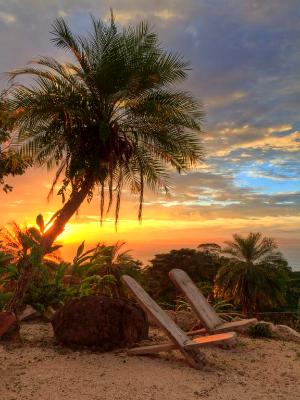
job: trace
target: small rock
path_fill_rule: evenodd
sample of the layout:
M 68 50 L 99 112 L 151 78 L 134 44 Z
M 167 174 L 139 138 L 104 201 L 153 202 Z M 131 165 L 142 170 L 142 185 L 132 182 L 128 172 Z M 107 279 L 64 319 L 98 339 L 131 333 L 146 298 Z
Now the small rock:
M 269 328 L 272 333 L 275 333 L 276 329 L 275 325 L 273 323 L 265 321 L 258 321 L 257 324 L 261 325 L 265 325 Z
M 38 316 L 39 314 L 31 305 L 27 305 L 20 315 L 18 315 L 18 320 L 20 321 L 29 320 L 34 317 Z
M 300 334 L 296 331 L 288 326 L 284 325 L 276 325 L 274 331 L 274 332 L 279 338 L 283 340 L 299 342 L 300 344 Z
M 50 306 L 48 306 L 44 312 L 43 315 L 48 321 L 51 321 L 55 313 L 55 310 Z

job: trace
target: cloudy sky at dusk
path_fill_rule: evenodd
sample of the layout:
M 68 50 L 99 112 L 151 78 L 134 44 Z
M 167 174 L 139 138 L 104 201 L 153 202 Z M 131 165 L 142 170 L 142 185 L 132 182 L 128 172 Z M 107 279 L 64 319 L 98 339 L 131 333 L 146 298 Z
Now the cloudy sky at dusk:
M 202 242 L 223 242 L 235 232 L 259 231 L 277 239 L 283 252 L 293 267 L 300 270 L 300 24 L 300 0 L 158 0 L 59 0 L 0 0 L 0 72 L 21 66 L 37 55 L 50 55 L 63 59 L 64 55 L 51 45 L 49 32 L 54 18 L 64 16 L 70 23 L 74 31 L 85 32 L 89 25 L 89 13 L 106 19 L 112 6 L 118 24 L 125 25 L 147 19 L 152 23 L 165 47 L 179 52 L 191 62 L 192 69 L 185 87 L 204 103 L 206 115 L 202 140 L 206 155 L 205 162 L 197 170 L 185 175 L 172 177 L 173 189 L 169 198 L 147 194 L 143 225 L 136 221 L 137 204 L 130 195 L 124 193 L 119 230 L 115 233 L 112 219 L 108 218 L 102 229 L 99 224 L 99 202 L 96 195 L 92 203 L 83 205 L 78 216 L 74 217 L 60 238 L 66 245 L 65 253 L 68 257 L 75 244 L 85 239 L 89 245 L 99 241 L 126 240 L 136 256 L 146 260 L 156 253 L 173 248 L 195 246 Z M 60 207 L 59 199 L 54 197 L 49 204 L 46 199 L 53 173 L 33 169 L 24 176 L 11 180 L 15 188 L 11 194 L 0 194 L 1 206 L 0 225 L 15 220 L 20 223 L 32 223 L 38 212 L 48 216 Z M 0 88 L 5 87 L 5 76 L 0 79 Z

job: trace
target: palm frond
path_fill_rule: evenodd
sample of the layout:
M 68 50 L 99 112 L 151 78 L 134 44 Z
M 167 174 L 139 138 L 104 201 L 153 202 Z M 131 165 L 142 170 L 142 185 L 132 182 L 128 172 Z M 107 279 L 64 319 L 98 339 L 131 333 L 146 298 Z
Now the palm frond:
M 102 222 L 105 208 L 109 211 L 113 203 L 116 223 L 119 217 L 122 189 L 127 188 L 136 194 L 139 202 L 138 219 L 142 218 L 145 188 L 168 192 L 170 166 L 179 172 L 188 171 L 204 158 L 200 138 L 204 113 L 201 104 L 188 92 L 175 90 L 174 86 L 186 78 L 190 66 L 180 55 L 163 49 L 156 34 L 148 23 L 144 22 L 122 29 L 118 29 L 112 13 L 109 23 L 91 17 L 91 31 L 86 35 L 74 34 L 64 19 L 60 18 L 54 22 L 51 34 L 54 45 L 71 55 L 72 59 L 64 64 L 51 57 L 40 57 L 25 67 L 9 72 L 13 84 L 7 95 L 8 108 L 17 114 L 15 125 L 18 136 L 17 144 L 22 154 L 33 157 L 38 166 L 46 165 L 50 169 L 57 168 L 49 196 L 61 178 L 63 182 L 59 192 L 65 202 L 68 189 L 75 198 L 85 182 L 89 182 L 88 196 L 92 196 L 93 189 L 98 185 L 100 189 L 100 218 Z M 24 76 L 29 83 L 25 85 L 17 82 L 18 78 Z M 54 222 L 62 216 L 62 209 L 53 218 Z

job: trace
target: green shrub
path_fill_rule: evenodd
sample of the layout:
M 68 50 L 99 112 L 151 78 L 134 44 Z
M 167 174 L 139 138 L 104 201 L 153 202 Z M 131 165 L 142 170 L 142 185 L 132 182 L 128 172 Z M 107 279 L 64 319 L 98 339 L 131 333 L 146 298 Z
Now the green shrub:
M 52 306 L 56 307 L 64 304 L 68 300 L 74 296 L 74 289 L 65 287 L 61 284 L 54 282 L 48 282 L 36 281 L 31 283 L 29 287 L 26 295 L 24 300 L 24 304 L 28 304 L 35 308 L 37 311 L 44 312 L 48 306 Z
M 254 325 L 249 327 L 248 329 L 248 333 L 250 337 L 255 338 L 274 338 L 274 335 L 271 330 L 269 325 L 265 323 L 258 323 Z
M 0 312 L 3 309 L 10 299 L 12 295 L 12 293 L 0 293 Z
M 233 304 L 232 304 L 225 300 L 219 299 L 215 299 L 215 301 L 211 304 L 215 311 L 222 320 L 230 322 L 231 321 L 235 320 L 236 318 L 240 318 L 244 316 L 241 313 L 237 312 Z
M 112 275 L 106 275 L 102 276 L 96 275 L 91 276 L 83 279 L 79 287 L 78 292 L 79 297 L 87 296 L 92 294 L 95 295 L 107 295 L 113 297 L 113 290 L 116 285 L 116 278 Z

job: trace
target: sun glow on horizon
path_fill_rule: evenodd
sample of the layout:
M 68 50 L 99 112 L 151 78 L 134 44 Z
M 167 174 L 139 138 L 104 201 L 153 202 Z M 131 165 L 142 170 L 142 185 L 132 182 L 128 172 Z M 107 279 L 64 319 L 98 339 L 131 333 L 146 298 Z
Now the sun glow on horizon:
M 204 120 L 202 140 L 206 160 L 192 171 L 178 175 L 170 171 L 171 195 L 166 198 L 160 193 L 145 192 L 143 223 L 137 222 L 138 198 L 123 190 L 118 230 L 115 230 L 113 208 L 101 227 L 99 213 L 99 192 L 95 191 L 93 200 L 89 203 L 85 201 L 80 207 L 78 215 L 74 215 L 56 241 L 64 245 L 60 251 L 65 259 L 72 259 L 79 244 L 85 239 L 87 249 L 99 242 L 111 243 L 125 241 L 134 254 L 144 259 L 158 253 L 181 247 L 196 247 L 199 243 L 212 242 L 222 244 L 236 233 L 244 235 L 250 232 L 258 232 L 274 238 L 291 265 L 300 269 L 299 245 L 300 241 L 300 164 L 299 71 L 298 67 L 300 56 L 298 39 L 299 31 L 295 1 L 278 3 L 274 8 L 272 0 L 260 3 L 271 3 L 247 8 L 240 2 L 219 2 L 218 7 L 207 5 L 205 1 L 177 2 L 163 0 L 154 7 L 151 2 L 115 2 L 114 9 L 116 23 L 120 25 L 136 24 L 139 20 L 147 20 L 158 34 L 163 47 L 190 60 L 192 70 L 188 72 L 189 78 L 181 89 L 189 91 L 202 102 L 207 116 Z M 41 2 L 31 2 L 34 12 L 27 16 L 18 2 L 8 2 L 0 13 L 0 29 L 3 39 L 2 44 L 1 71 L 16 69 L 39 55 L 57 58 L 68 69 L 69 58 L 55 51 L 53 46 L 49 44 L 51 25 L 57 16 L 66 17 L 74 32 L 85 33 L 89 28 L 89 12 L 109 20 L 110 12 L 105 2 L 65 2 L 54 8 L 52 2 L 45 0 Z M 8 221 L 14 221 L 22 227 L 35 226 L 36 215 L 42 214 L 46 223 L 62 207 L 61 196 L 56 195 L 60 188 L 59 181 L 49 202 L 47 196 L 56 171 L 32 167 L 22 176 L 8 177 L 7 181 L 14 189 L 9 193 L 0 192 L 1 204 L 0 226 L 9 226 Z M 0 86 L 7 85 L 3 79 Z
M 121 219 L 118 224 L 117 231 L 113 219 L 105 219 L 101 227 L 100 221 L 80 222 L 74 221 L 66 225 L 64 231 L 58 238 L 61 243 L 76 243 L 87 238 L 92 241 L 115 240 L 121 237 L 128 240 L 133 239 L 135 241 L 142 242 L 146 240 L 157 240 L 161 239 L 161 235 L 168 239 L 176 237 L 179 234 L 185 232 L 186 238 L 193 238 L 196 231 L 198 235 L 198 240 L 206 239 L 204 238 L 212 235 L 212 230 L 220 236 L 226 237 L 233 230 L 248 231 L 251 224 L 254 230 L 259 227 L 268 230 L 273 228 L 282 229 L 289 227 L 289 231 L 295 229 L 300 222 L 300 217 L 285 217 L 280 219 L 266 216 L 259 219 L 255 218 L 223 218 L 191 220 L 173 219 L 145 219 L 141 224 L 134 219 Z

